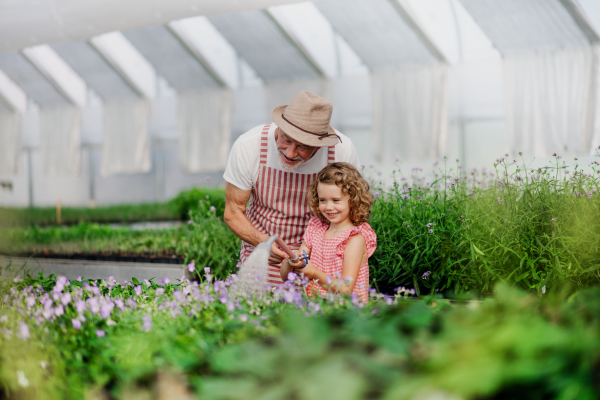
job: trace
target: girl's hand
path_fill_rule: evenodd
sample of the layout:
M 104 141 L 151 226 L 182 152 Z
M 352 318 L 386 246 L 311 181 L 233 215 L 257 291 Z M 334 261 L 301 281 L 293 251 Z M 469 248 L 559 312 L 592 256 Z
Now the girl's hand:
M 295 267 L 293 271 L 297 274 L 302 274 L 309 279 L 315 279 L 315 275 L 316 269 L 310 260 L 308 263 L 305 267 L 301 268 L 299 267 Z M 299 266 L 300 266 L 304 263 L 302 262 L 301 262 Z

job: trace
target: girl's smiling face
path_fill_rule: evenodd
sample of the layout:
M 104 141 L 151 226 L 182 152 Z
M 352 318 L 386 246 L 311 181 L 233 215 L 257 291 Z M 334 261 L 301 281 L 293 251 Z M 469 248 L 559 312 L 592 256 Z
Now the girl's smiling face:
M 343 222 L 348 218 L 350 213 L 349 196 L 343 193 L 340 187 L 334 184 L 326 184 L 319 182 L 317 188 L 319 203 L 319 211 L 331 222 L 329 223 L 337 224 Z

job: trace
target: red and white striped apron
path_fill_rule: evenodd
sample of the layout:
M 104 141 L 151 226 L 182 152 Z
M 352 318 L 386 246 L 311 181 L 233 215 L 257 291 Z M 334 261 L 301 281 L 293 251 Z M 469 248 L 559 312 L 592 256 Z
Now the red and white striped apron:
M 316 179 L 317 174 L 302 174 L 278 170 L 267 166 L 267 160 L 270 123 L 263 125 L 261 137 L 259 177 L 252 190 L 249 204 L 245 212 L 251 222 L 260 232 L 280 237 L 291 249 L 296 250 L 300 247 L 305 229 L 311 216 L 306 197 L 306 192 L 310 183 Z M 280 276 L 280 264 L 269 264 L 268 273 L 268 283 L 279 284 L 283 283 Z M 256 247 L 242 241 L 240 257 L 242 264 Z M 335 147 L 331 145 L 328 149 L 327 165 L 335 162 Z

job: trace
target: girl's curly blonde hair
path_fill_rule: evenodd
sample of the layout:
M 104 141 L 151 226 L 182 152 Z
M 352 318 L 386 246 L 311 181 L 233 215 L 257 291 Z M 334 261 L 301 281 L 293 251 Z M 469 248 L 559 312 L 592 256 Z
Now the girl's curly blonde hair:
M 329 184 L 334 184 L 341 188 L 343 195 L 349 195 L 350 214 L 349 218 L 354 225 L 360 225 L 361 223 L 368 222 L 370 218 L 370 210 L 373 204 L 373 195 L 371 194 L 369 184 L 355 167 L 348 163 L 342 162 L 337 162 L 329 165 L 319 172 L 316 178 L 309 187 L 307 193 L 308 204 L 312 213 L 319 217 L 322 222 L 328 224 L 329 222 L 326 218 L 319 210 L 319 199 L 317 189 L 318 183 Z

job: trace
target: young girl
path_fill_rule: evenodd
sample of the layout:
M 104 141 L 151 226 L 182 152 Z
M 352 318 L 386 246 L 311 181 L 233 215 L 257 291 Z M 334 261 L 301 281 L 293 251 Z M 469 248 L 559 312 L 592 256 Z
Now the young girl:
M 281 278 L 286 282 L 289 272 L 302 273 L 312 281 L 307 289 L 309 296 L 314 296 L 318 292 L 325 294 L 329 291 L 347 294 L 357 293 L 363 302 L 368 302 L 369 276 L 368 259 L 376 249 L 376 235 L 368 223 L 373 197 L 369 190 L 369 185 L 362 177 L 359 171 L 350 164 L 337 161 L 321 170 L 316 179 L 310 186 L 307 193 L 310 211 L 317 216 L 310 219 L 303 237 L 303 242 L 297 254 L 303 255 L 303 251 L 310 256 L 310 260 L 301 256 L 299 262 L 293 263 L 288 258 L 283 261 L 281 269 Z

